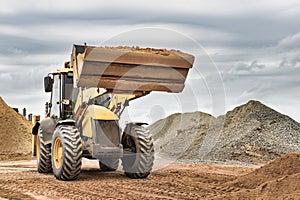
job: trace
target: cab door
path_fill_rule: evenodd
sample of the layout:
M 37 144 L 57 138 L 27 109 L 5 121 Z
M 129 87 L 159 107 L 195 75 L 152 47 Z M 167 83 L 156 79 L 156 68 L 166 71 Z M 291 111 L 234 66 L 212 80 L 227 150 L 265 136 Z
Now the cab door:
M 51 99 L 50 117 L 58 119 L 61 119 L 61 74 L 54 74 L 53 77 L 53 85 Z

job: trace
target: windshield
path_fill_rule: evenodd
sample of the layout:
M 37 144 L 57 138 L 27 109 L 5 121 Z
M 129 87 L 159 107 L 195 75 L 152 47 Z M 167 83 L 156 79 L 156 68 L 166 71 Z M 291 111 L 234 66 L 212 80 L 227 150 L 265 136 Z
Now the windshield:
M 71 100 L 72 99 L 73 85 L 73 76 L 67 76 L 66 74 L 65 79 L 65 94 L 64 98 L 67 99 Z
M 94 104 L 103 106 L 107 108 L 109 105 L 110 104 L 112 95 L 110 94 L 105 94 L 100 96 L 96 98 L 95 99 Z

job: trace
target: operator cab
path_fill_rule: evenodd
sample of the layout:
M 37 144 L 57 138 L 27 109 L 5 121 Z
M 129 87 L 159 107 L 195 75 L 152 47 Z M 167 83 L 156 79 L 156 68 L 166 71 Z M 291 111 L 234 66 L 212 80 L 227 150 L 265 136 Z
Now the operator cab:
M 78 89 L 74 88 L 73 90 L 73 72 L 65 69 L 62 70 L 58 71 L 57 71 L 51 74 L 51 76 L 48 75 L 48 76 L 44 78 L 45 92 L 51 92 L 51 97 L 49 105 L 49 112 L 47 108 L 46 110 L 47 110 L 46 116 L 48 116 L 57 119 L 72 119 L 73 117 L 73 109 L 74 103 L 72 100 L 73 95 L 77 95 L 74 93 L 78 93 Z
M 79 88 L 73 88 L 73 71 L 67 69 L 63 69 L 55 72 L 51 74 L 44 78 L 45 92 L 51 92 L 51 97 L 49 105 L 49 111 L 46 107 L 46 116 L 51 117 L 55 119 L 63 119 L 61 120 L 69 119 L 73 119 L 74 113 L 74 109 L 77 97 L 79 93 Z M 112 94 L 104 94 L 94 98 L 92 104 L 102 106 L 108 108 L 112 99 Z

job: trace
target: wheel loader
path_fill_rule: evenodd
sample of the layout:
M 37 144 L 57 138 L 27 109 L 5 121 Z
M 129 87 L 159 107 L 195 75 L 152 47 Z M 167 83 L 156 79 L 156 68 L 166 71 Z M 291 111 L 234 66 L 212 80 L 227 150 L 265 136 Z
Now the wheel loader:
M 53 173 L 58 180 L 75 180 L 79 175 L 81 170 L 82 158 L 94 159 L 98 160 L 101 171 L 113 171 L 117 169 L 121 160 L 125 175 L 131 178 L 146 178 L 152 170 L 154 159 L 154 150 L 152 137 L 143 122 L 133 122 L 127 123 L 123 131 L 119 125 L 119 121 L 122 113 L 132 100 L 145 96 L 154 91 L 177 93 L 182 91 L 189 69 L 193 67 L 194 57 L 189 54 L 174 50 L 131 47 L 108 47 L 80 45 L 74 45 L 71 55 L 71 60 L 64 63 L 64 68 L 55 71 L 44 77 L 44 86 L 45 92 L 51 92 L 50 102 L 46 103 L 46 117 L 41 121 L 37 137 L 36 149 L 37 155 L 37 172 L 42 173 Z

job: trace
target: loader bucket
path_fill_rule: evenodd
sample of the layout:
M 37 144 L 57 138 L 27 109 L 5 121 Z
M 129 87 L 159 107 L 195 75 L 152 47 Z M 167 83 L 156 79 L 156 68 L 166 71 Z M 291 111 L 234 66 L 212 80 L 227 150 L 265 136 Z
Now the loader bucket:
M 72 63 L 74 70 L 74 76 L 77 87 L 97 87 L 120 92 L 133 92 L 137 91 L 148 92 L 152 91 L 181 92 L 184 88 L 184 83 L 189 70 L 192 66 L 194 61 L 194 56 L 174 50 L 157 49 L 145 48 L 145 49 L 134 47 L 99 47 L 74 45 L 72 53 Z

